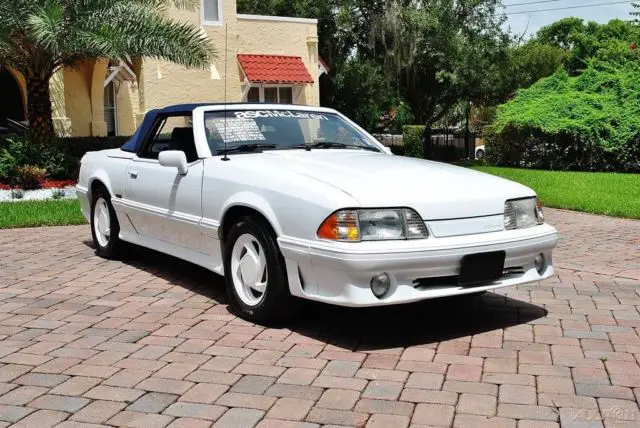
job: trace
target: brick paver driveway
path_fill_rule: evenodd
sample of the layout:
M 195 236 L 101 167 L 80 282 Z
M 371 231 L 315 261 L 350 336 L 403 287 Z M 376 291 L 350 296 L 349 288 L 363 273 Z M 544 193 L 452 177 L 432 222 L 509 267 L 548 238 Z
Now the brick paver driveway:
M 396 308 L 357 311 L 310 304 L 303 318 L 275 329 L 248 324 L 228 312 L 221 279 L 198 267 L 139 248 L 125 262 L 105 261 L 93 255 L 88 226 L 0 231 L 0 422 L 0 426 L 89 426 L 93 424 L 148 427 L 179 426 L 277 427 L 331 425 L 392 427 L 421 426 L 497 427 L 612 426 L 639 427 L 640 369 L 640 295 L 640 223 L 552 210 L 548 210 L 549 219 L 562 232 L 562 242 L 556 254 L 557 277 L 545 282 L 472 299 L 443 300 Z

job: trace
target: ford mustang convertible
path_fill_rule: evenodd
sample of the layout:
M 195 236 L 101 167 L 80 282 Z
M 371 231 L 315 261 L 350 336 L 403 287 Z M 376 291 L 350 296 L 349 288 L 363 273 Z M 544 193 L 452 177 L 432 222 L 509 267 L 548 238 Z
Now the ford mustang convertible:
M 556 229 L 544 223 L 543 209 L 532 190 L 516 183 L 460 167 L 394 155 L 359 126 L 332 109 L 286 105 L 232 104 L 224 105 L 179 105 L 149 112 L 133 137 L 122 148 L 87 153 L 82 160 L 77 190 L 85 217 L 89 220 L 97 254 L 107 258 L 118 257 L 125 241 L 175 256 L 224 275 L 231 304 L 236 312 L 251 321 L 264 322 L 287 316 L 301 298 L 338 305 L 358 307 L 399 304 L 447 296 L 476 294 L 502 287 L 540 281 L 553 275 L 552 252 L 558 241 Z

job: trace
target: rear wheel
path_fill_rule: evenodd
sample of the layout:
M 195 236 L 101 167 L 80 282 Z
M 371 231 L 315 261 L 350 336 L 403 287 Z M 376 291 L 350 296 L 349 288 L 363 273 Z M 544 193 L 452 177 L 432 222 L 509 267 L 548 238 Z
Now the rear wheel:
M 119 233 L 120 229 L 117 217 L 111 202 L 110 194 L 104 188 L 99 188 L 93 192 L 91 211 L 91 228 L 93 241 L 98 255 L 105 258 L 114 258 L 119 255 L 122 244 L 119 238 Z
M 226 240 L 224 267 L 227 290 L 232 307 L 244 318 L 256 322 L 270 322 L 282 320 L 293 314 L 297 303 L 290 293 L 284 260 L 278 247 L 275 234 L 267 223 L 260 218 L 248 216 L 240 219 L 232 227 Z

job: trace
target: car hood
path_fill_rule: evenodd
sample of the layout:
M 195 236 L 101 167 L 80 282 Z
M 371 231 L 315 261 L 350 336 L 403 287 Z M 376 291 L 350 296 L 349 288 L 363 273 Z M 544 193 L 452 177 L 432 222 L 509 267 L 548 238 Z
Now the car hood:
M 265 163 L 263 171 L 274 168 L 309 177 L 334 187 L 350 195 L 358 201 L 362 207 L 409 207 L 417 210 L 424 220 L 462 218 L 502 214 L 506 199 L 536 196 L 532 190 L 517 183 L 469 169 L 436 162 L 404 157 L 357 151 L 337 150 L 313 150 L 309 151 L 269 151 L 257 156 Z

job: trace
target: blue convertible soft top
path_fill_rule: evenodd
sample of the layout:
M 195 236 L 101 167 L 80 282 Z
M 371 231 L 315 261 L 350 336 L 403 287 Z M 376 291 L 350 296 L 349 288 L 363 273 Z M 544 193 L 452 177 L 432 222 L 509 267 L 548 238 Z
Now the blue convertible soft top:
M 143 122 L 132 136 L 121 148 L 121 150 L 129 152 L 138 152 L 146 136 L 150 131 L 158 116 L 163 115 L 187 115 L 192 113 L 194 109 L 204 106 L 216 105 L 216 103 L 203 103 L 199 104 L 185 104 L 169 106 L 161 109 L 150 110 L 145 116 Z

